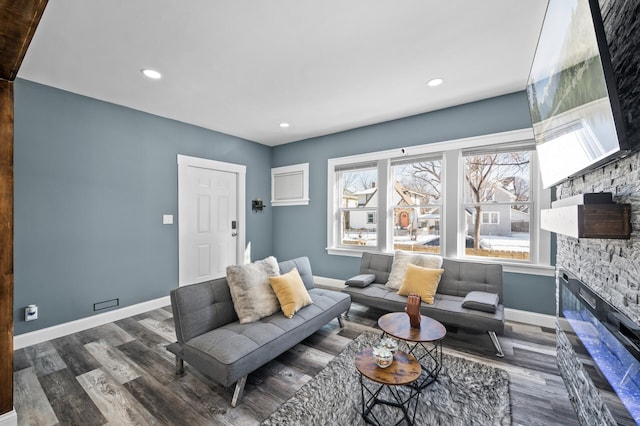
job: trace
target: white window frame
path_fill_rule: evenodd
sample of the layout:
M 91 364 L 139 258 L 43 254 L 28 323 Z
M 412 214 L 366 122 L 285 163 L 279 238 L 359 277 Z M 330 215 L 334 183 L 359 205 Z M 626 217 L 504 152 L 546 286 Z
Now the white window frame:
M 483 224 L 492 225 L 496 225 L 500 224 L 500 212 L 496 211 L 483 211 L 482 214 L 481 223 Z M 495 215 L 497 221 L 492 221 L 492 219 Z M 485 214 L 489 219 L 487 222 L 485 219 Z
M 465 256 L 464 209 L 460 208 L 464 199 L 462 152 L 466 149 L 512 144 L 515 150 L 526 145 L 533 146 L 533 129 L 524 129 L 408 147 L 330 159 L 328 160 L 327 187 L 327 252 L 332 255 L 360 257 L 363 251 L 393 252 L 393 206 L 388 206 L 387 201 L 391 195 L 392 187 L 388 184 L 391 160 L 407 155 L 442 154 L 443 177 L 441 182 L 443 197 L 441 216 L 441 255 L 447 258 L 503 264 L 505 272 L 524 273 L 551 276 L 555 274 L 555 268 L 551 266 L 550 233 L 541 229 L 539 225 L 540 210 L 550 207 L 550 190 L 542 187 L 536 155 L 531 155 L 531 190 L 532 208 L 535 213 L 530 220 L 530 246 L 529 261 L 489 258 L 480 259 Z M 378 161 L 378 173 L 377 246 L 354 246 L 346 247 L 340 245 L 340 219 L 337 214 L 340 203 L 335 170 L 336 166 L 369 162 Z
M 279 167 L 271 169 L 271 206 L 278 206 L 309 205 L 309 163 L 302 163 L 293 165 Z M 293 179 L 295 184 L 289 186 L 295 186 L 295 194 L 283 196 L 277 192 L 278 182 L 282 179 Z

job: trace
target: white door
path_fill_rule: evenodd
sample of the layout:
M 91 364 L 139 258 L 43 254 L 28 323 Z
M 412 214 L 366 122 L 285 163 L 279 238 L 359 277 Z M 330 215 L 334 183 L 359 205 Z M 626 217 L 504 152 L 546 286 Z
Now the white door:
M 178 156 L 179 182 L 179 284 L 184 285 L 205 281 L 224 276 L 228 265 L 236 264 L 243 259 L 244 235 L 242 228 L 244 224 L 244 202 L 245 166 L 183 156 Z

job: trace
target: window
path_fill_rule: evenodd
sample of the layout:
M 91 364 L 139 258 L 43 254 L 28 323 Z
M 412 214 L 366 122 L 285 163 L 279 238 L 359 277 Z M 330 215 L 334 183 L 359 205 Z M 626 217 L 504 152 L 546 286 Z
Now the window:
M 528 260 L 530 248 L 529 228 L 531 207 L 530 197 L 531 175 L 531 150 L 503 150 L 497 149 L 463 153 L 463 164 L 465 203 L 461 206 L 464 210 L 465 220 L 465 234 L 471 241 L 470 247 L 465 246 L 465 255 L 498 258 Z
M 499 224 L 500 222 L 500 213 L 498 212 L 482 212 L 482 219 L 481 223 L 484 225 L 485 224 Z
M 274 168 L 271 169 L 272 181 L 272 206 L 305 205 L 309 205 L 309 191 L 308 187 L 309 167 L 309 163 L 303 163 L 294 165 Z
M 330 254 L 358 256 L 360 252 L 367 250 L 390 252 L 397 250 L 436 253 L 448 258 L 476 258 L 482 261 L 497 261 L 505 265 L 512 265 L 512 271 L 518 272 L 518 265 L 527 266 L 527 273 L 534 265 L 544 274 L 549 275 L 550 241 L 549 233 L 539 229 L 539 210 L 550 205 L 550 193 L 541 187 L 531 131 L 527 129 L 479 137 L 333 159 L 328 160 L 328 250 Z
M 371 162 L 367 163 L 336 168 L 334 172 L 337 174 L 338 192 L 340 199 L 339 206 L 339 236 L 340 246 L 356 245 L 377 247 L 377 238 L 376 215 L 378 208 L 378 189 L 376 185 L 378 180 L 377 165 Z
M 422 156 L 424 157 L 403 158 L 391 160 L 391 197 L 390 201 L 393 211 L 393 250 L 404 250 L 436 253 L 440 253 L 440 217 L 441 207 L 440 203 L 442 186 L 441 181 L 442 161 L 441 156 Z

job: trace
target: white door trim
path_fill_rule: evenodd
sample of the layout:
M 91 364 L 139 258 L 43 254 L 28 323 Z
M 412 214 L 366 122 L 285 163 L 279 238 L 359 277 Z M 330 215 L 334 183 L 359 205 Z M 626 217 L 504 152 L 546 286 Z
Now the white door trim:
M 237 249 L 236 258 L 238 263 L 244 262 L 244 253 L 246 242 L 246 166 L 207 159 L 177 154 L 178 172 L 178 227 L 179 249 L 179 286 L 185 285 L 181 279 L 182 276 L 180 272 L 183 266 L 184 261 L 181 256 L 184 251 L 182 248 L 183 238 L 180 233 L 180 229 L 185 229 L 186 225 L 183 221 L 187 219 L 180 210 L 184 204 L 181 198 L 185 195 L 181 193 L 180 189 L 184 179 L 183 172 L 188 167 L 196 167 L 213 170 L 235 173 L 237 176 L 237 213 L 238 217 L 237 230 Z

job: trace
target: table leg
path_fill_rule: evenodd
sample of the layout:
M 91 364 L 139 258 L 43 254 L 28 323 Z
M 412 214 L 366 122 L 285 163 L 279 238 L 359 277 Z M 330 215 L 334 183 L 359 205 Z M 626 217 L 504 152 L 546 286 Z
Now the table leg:
M 369 386 L 366 384 L 362 375 L 360 375 L 361 399 L 361 414 L 364 421 L 368 424 L 383 426 L 387 426 L 387 423 L 382 422 L 378 419 L 373 411 L 374 407 L 379 404 L 395 407 L 400 409 L 402 413 L 402 417 L 394 424 L 399 425 L 405 422 L 409 425 L 414 425 L 420 391 L 419 387 L 410 386 L 406 387 L 398 386 L 391 386 L 383 384 L 371 386 L 373 381 Z M 382 399 L 381 394 L 385 388 L 392 397 L 392 400 Z M 407 397 L 403 397 L 400 388 L 407 388 L 409 393 Z

